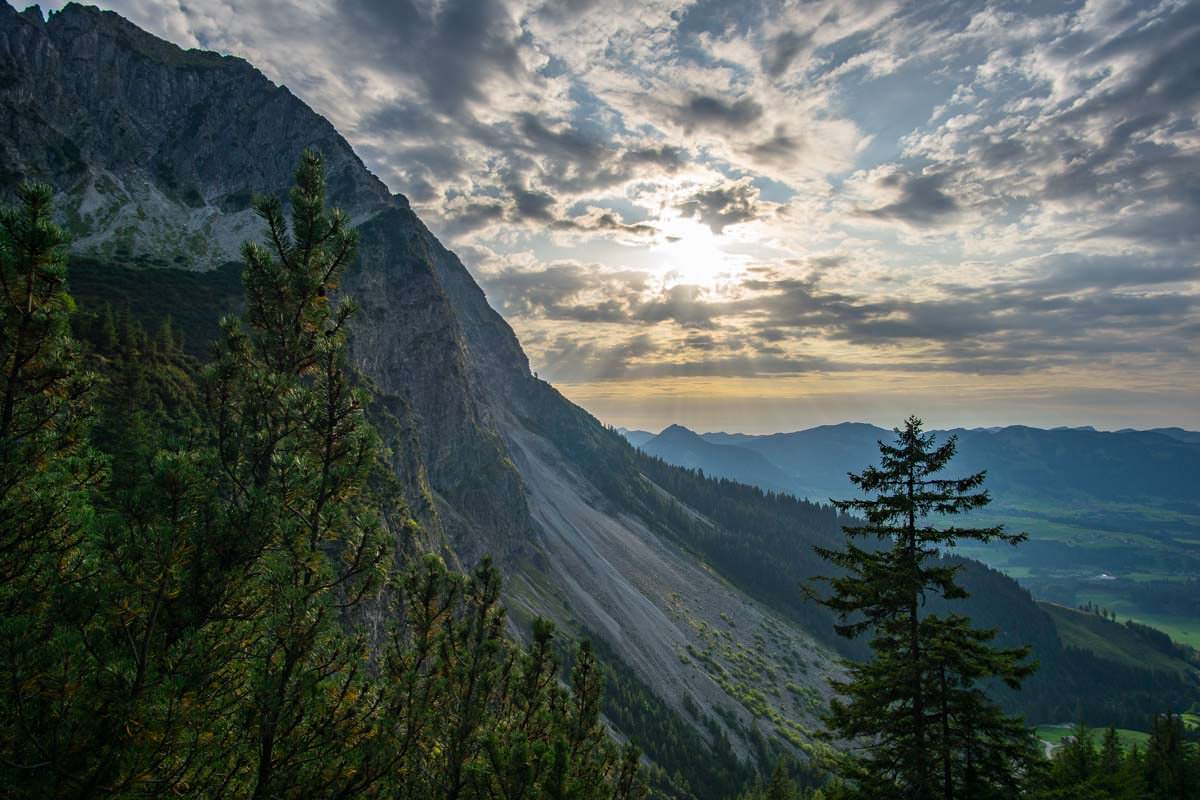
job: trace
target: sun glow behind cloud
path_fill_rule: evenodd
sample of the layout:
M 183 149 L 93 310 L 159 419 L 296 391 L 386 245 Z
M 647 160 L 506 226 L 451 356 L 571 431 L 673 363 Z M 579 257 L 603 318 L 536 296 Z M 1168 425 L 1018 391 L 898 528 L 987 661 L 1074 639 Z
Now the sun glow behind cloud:
M 707 226 L 689 219 L 674 216 L 663 219 L 660 224 L 663 239 L 649 248 L 653 258 L 657 261 L 666 288 L 681 284 L 698 286 L 713 291 L 736 284 L 741 276 L 745 257 L 726 252 L 723 248 L 727 244 Z

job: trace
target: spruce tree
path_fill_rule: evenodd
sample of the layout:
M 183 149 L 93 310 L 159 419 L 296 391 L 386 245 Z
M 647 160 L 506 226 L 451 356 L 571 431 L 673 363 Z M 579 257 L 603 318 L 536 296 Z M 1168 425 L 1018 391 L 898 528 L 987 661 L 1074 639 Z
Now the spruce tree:
M 1004 716 L 979 688 L 980 683 L 997 677 L 1015 688 L 1031 670 L 1021 663 L 1025 650 L 997 651 L 988 645 L 994 633 L 976 631 L 960 616 L 940 617 L 922 612 L 925 600 L 933 593 L 951 601 L 967 596 L 955 579 L 956 569 L 938 561 L 941 554 L 961 541 L 1020 543 L 1026 536 L 1007 532 L 1000 526 L 978 528 L 934 526 L 934 518 L 966 513 L 989 503 L 982 472 L 960 478 L 937 477 L 956 453 L 954 436 L 938 446 L 917 417 L 910 417 L 892 445 L 880 442 L 881 463 L 849 478 L 867 497 L 833 502 L 839 511 L 864 518 L 863 524 L 845 526 L 846 550 L 818 548 L 818 553 L 841 571 L 827 580 L 833 592 L 822 601 L 839 616 L 836 632 L 850 639 L 868 633 L 873 656 L 869 662 L 847 664 L 848 679 L 833 682 L 837 694 L 825 719 L 831 735 L 851 742 L 853 749 L 842 766 L 862 797 L 895 797 L 919 800 L 986 797 L 1016 780 L 1032 751 L 1032 736 L 1019 722 Z

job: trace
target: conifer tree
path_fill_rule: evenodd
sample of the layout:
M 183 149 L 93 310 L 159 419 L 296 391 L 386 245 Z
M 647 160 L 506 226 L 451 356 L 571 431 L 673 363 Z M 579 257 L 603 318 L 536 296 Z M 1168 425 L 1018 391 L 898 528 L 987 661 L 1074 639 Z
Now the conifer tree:
M 372 492 L 371 477 L 385 468 L 380 438 L 365 419 L 366 395 L 354 386 L 346 364 L 347 323 L 355 309 L 348 299 L 333 303 L 339 280 L 354 252 L 356 236 L 344 214 L 326 209 L 323 167 L 318 153 L 305 151 L 292 189 L 290 226 L 277 197 L 261 198 L 255 206 L 267 229 L 267 245 L 248 244 L 244 249 L 248 328 L 228 319 L 219 358 L 205 378 L 207 421 L 214 433 L 217 483 L 213 488 L 223 520 L 225 560 L 253 567 L 235 574 L 222 589 L 223 614 L 238 621 L 235 637 L 245 649 L 244 714 L 240 727 L 249 739 L 248 795 L 255 798 L 275 797 L 302 786 L 317 797 L 348 790 L 358 779 L 353 759 L 370 736 L 369 718 L 379 700 L 366 672 L 369 665 L 366 634 L 355 628 L 355 612 L 380 587 L 392 553 L 381 514 L 390 501 Z M 337 770 L 323 758 L 339 753 Z
M 81 493 L 96 481 L 96 464 L 89 460 L 84 438 L 90 418 L 94 377 L 81 368 L 79 355 L 70 334 L 69 319 L 75 305 L 66 290 L 65 235 L 50 219 L 52 190 L 45 185 L 23 184 L 18 188 L 19 206 L 0 210 L 0 402 L 0 587 L 23 582 L 5 594 L 5 602 L 36 603 L 43 588 L 37 576 L 39 569 L 70 569 L 68 555 L 79 539 Z
M 955 569 L 938 562 L 940 553 L 962 540 L 1020 542 L 1025 535 L 1008 533 L 999 526 L 981 528 L 935 527 L 932 518 L 969 512 L 989 503 L 982 472 L 962 478 L 937 477 L 955 454 L 954 436 L 937 447 L 918 419 L 910 416 L 893 446 L 880 442 L 881 462 L 849 477 L 867 497 L 834 502 L 839 511 L 862 516 L 864 524 L 845 526 L 846 550 L 818 548 L 818 553 L 840 569 L 840 575 L 827 579 L 833 593 L 822 602 L 839 615 L 838 633 L 849 638 L 869 633 L 873 658 L 866 663 L 848 663 L 848 679 L 833 683 L 838 696 L 832 701 L 826 723 L 832 735 L 851 741 L 858 752 L 845 759 L 845 776 L 853 781 L 862 797 L 899 797 L 920 800 L 985 797 L 1020 773 L 1022 761 L 1032 752 L 1031 736 L 1019 723 L 1004 716 L 978 688 L 978 682 L 997 677 L 1015 687 L 1031 669 L 1019 663 L 1026 651 L 994 651 L 988 644 L 994 633 L 974 631 L 963 617 L 938 618 L 921 610 L 931 592 L 952 601 L 967 596 L 955 580 Z
M 68 324 L 75 306 L 65 287 L 64 233 L 50 220 L 52 190 L 43 185 L 25 184 L 18 189 L 19 205 L 0 212 L 0 555 L 0 784 L 14 791 L 26 785 L 41 785 L 36 796 L 53 795 L 53 783 L 43 780 L 81 754 L 70 732 L 78 695 L 76 665 L 86 645 L 75 630 L 61 623 L 76 612 L 75 594 L 88 580 L 89 565 L 79 552 L 92 516 L 91 497 L 102 476 L 102 463 L 87 445 L 86 434 L 92 415 L 94 376 L 83 369 Z

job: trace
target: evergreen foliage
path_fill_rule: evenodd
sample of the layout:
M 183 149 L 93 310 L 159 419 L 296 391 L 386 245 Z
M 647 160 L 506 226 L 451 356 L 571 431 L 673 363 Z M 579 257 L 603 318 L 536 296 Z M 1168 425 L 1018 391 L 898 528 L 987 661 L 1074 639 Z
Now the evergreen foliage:
M 718 721 L 705 714 L 686 694 L 683 703 L 692 722 L 687 721 L 654 693 L 600 638 L 595 638 L 595 647 L 605 679 L 603 709 L 604 717 L 625 734 L 652 762 L 646 772 L 647 784 L 668 797 L 693 797 L 705 800 L 734 797 L 738 791 L 752 782 L 763 765 L 739 758 Z
M 435 557 L 416 554 L 417 529 L 395 491 L 387 454 L 364 412 L 370 399 L 346 365 L 346 326 L 355 306 L 333 296 L 355 242 L 344 216 L 326 211 L 320 157 L 306 152 L 291 197 L 290 225 L 277 199 L 257 203 L 269 240 L 245 249 L 246 318 L 226 320 L 213 363 L 199 369 L 170 321 L 150 335 L 122 309 L 75 320 L 75 332 L 93 347 L 85 359 L 72 336 L 59 231 L 49 223 L 49 189 L 25 187 L 21 207 L 0 215 L 3 310 L 3 566 L 0 671 L 0 782 L 5 797 L 196 797 L 627 798 L 640 794 L 637 752 L 617 749 L 599 722 L 602 679 L 589 647 L 580 646 L 567 690 L 560 682 L 551 626 L 538 621 L 528 651 L 507 641 L 497 571 L 486 563 L 468 577 L 452 573 Z
M 1152 719 L 1150 736 L 1144 747 L 1123 745 L 1114 728 L 1105 729 L 1098 742 L 1093 731 L 1080 723 L 1056 750 L 1050 763 L 1032 774 L 1030 797 L 1034 800 L 1193 800 L 1200 797 L 1200 745 L 1186 740 L 1183 721 L 1177 714 L 1159 714 Z
M 981 682 L 997 679 L 1016 689 L 1033 668 L 1023 663 L 1028 649 L 995 650 L 991 645 L 995 632 L 974 630 L 966 617 L 923 613 L 927 594 L 951 600 L 967 596 L 955 579 L 956 568 L 938 560 L 939 552 L 961 540 L 1021 542 L 1023 535 L 1006 533 L 1002 528 L 938 528 L 928 522 L 931 517 L 960 514 L 987 504 L 983 472 L 963 478 L 936 478 L 955 453 L 954 437 L 937 447 L 918 419 L 910 416 L 893 446 L 880 442 L 881 462 L 849 477 L 868 497 L 834 503 L 839 510 L 862 516 L 864 523 L 845 526 L 846 549 L 817 548 L 841 573 L 827 580 L 833 592 L 822 602 L 839 616 L 838 633 L 849 638 L 870 634 L 871 661 L 847 663 L 848 679 L 833 683 L 837 693 L 826 720 L 831 734 L 851 742 L 855 750 L 840 767 L 861 797 L 952 798 L 986 798 L 1012 792 L 1033 756 L 1032 736 L 1018 720 L 1007 717 L 982 693 Z

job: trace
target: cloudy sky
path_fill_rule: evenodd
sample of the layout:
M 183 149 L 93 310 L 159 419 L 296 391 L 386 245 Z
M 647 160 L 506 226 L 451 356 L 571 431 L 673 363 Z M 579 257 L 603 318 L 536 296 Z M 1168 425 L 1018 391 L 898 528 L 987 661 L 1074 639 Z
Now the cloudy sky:
M 1200 425 L 1200 2 L 687 2 L 683 0 L 117 0 L 101 3 L 179 44 L 243 55 L 334 122 L 375 172 L 410 199 L 432 229 L 458 252 L 520 337 L 538 373 L 609 423 L 655 429 L 676 421 L 701 429 L 768 431 L 854 418 L 892 424 L 914 411 L 936 424 Z

